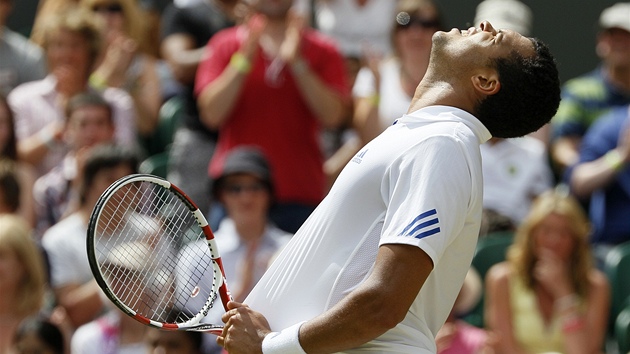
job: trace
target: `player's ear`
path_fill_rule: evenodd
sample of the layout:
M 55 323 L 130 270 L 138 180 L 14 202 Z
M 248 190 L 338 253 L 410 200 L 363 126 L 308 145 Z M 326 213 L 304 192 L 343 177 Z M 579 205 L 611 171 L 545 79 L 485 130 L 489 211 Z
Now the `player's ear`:
M 471 80 L 475 91 L 479 94 L 484 96 L 488 96 L 493 95 L 499 92 L 501 86 L 498 73 L 494 70 L 484 70 L 477 73 L 471 77 Z

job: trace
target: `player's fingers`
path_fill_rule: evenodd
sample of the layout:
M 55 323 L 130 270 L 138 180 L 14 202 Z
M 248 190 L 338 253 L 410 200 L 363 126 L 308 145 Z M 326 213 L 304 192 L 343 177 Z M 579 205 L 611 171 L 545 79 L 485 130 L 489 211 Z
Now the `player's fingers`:
M 222 335 L 221 336 L 217 336 L 216 341 L 219 346 L 224 347 L 225 345 L 225 338 L 222 333 Z
M 224 328 L 223 333 L 225 334 L 227 326 L 227 324 L 230 318 L 238 313 L 239 312 L 235 309 L 230 309 L 232 310 L 229 310 L 222 315 L 222 320 L 226 325 Z

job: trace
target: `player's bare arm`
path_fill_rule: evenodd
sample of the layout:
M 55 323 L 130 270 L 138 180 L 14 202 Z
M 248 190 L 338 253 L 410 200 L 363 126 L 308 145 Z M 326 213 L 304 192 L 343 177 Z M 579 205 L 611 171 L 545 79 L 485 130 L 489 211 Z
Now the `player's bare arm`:
M 331 353 L 359 346 L 379 336 L 395 326 L 404 319 L 408 310 L 433 268 L 432 260 L 424 251 L 414 246 L 402 245 L 383 245 L 379 249 L 374 269 L 366 281 L 331 309 L 301 326 L 299 333 L 300 346 L 308 353 Z M 222 334 L 218 339 L 218 343 L 226 348 L 231 354 L 246 353 L 262 353 L 261 345 L 264 338 L 271 330 L 262 315 L 245 305 L 232 303 L 234 307 L 222 317 L 226 325 Z M 272 329 L 278 331 L 282 329 Z

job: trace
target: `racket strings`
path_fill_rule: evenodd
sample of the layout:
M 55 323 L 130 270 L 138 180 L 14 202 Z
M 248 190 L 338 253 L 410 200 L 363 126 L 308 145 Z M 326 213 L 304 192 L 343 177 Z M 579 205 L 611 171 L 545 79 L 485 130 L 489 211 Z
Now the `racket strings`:
M 116 296 L 135 312 L 155 321 L 164 322 L 185 322 L 199 311 L 198 301 L 214 303 L 214 278 L 208 276 L 208 271 L 213 271 L 213 262 L 209 254 L 205 236 L 194 216 L 183 202 L 167 189 L 147 187 L 148 183 L 129 185 L 112 195 L 105 206 L 98 222 L 95 240 L 101 271 Z M 191 275 L 178 276 L 179 268 L 193 262 L 194 270 Z

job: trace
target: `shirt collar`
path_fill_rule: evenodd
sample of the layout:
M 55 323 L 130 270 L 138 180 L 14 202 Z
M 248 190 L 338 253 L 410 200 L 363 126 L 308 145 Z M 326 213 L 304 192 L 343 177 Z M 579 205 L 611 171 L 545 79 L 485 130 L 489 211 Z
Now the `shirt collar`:
M 471 129 L 479 141 L 479 144 L 482 144 L 489 140 L 492 136 L 488 129 L 472 114 L 456 107 L 436 105 L 425 107 L 405 115 L 403 118 L 407 116 L 413 119 L 421 119 L 425 120 L 429 119 L 435 121 L 444 121 L 461 122 Z

